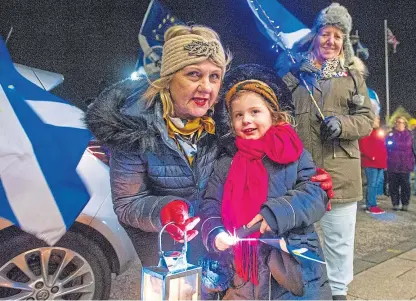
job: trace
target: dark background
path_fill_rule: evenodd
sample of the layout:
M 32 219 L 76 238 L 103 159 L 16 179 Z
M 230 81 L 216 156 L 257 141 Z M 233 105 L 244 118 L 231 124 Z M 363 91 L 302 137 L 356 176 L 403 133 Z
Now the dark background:
M 12 25 L 13 33 L 8 43 L 8 47 L 15 62 L 63 74 L 66 81 L 53 92 L 85 109 L 86 99 L 95 97 L 103 88 L 128 76 L 134 70 L 138 49 L 138 34 L 140 26 L 150 0 L 104 0 L 100 1 L 86 0 L 0 0 L 0 34 L 5 38 Z M 416 107 L 415 64 L 416 56 L 414 48 L 416 27 L 415 22 L 416 0 L 389 0 L 345 1 L 337 1 L 347 7 L 353 18 L 353 31 L 358 30 L 362 42 L 366 44 L 370 52 L 370 57 L 367 63 L 371 74 L 366 84 L 377 92 L 383 107 L 382 116 L 385 112 L 384 18 L 388 20 L 389 26 L 400 42 L 397 53 L 390 55 L 390 110 L 391 114 L 400 104 L 415 116 Z M 275 54 L 267 40 L 258 32 L 254 22 L 254 18 L 245 0 L 162 0 L 178 18 L 185 22 L 191 21 L 213 27 L 220 35 L 224 44 L 233 52 L 234 58 L 232 66 L 253 62 L 273 66 L 275 59 Z M 315 17 L 320 10 L 329 5 L 332 1 L 316 0 L 281 0 L 280 2 L 307 26 L 311 27 Z

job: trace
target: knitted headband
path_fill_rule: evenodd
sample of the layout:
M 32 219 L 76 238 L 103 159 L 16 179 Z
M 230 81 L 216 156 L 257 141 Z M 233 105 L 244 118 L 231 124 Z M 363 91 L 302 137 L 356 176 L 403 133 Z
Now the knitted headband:
M 161 77 L 167 76 L 172 74 L 188 65 L 199 63 L 209 58 L 212 58 L 216 64 L 220 66 L 224 73 L 226 65 L 226 59 L 224 49 L 217 39 L 208 40 L 199 35 L 193 34 L 189 34 L 187 35 L 183 35 L 177 36 L 166 41 L 163 47 L 163 51 L 161 69 L 160 73 Z
M 274 92 L 269 85 L 261 81 L 257 80 L 246 80 L 237 83 L 228 91 L 225 97 L 227 108 L 230 109 L 230 103 L 233 96 L 240 91 L 244 90 L 245 91 L 250 91 L 254 92 L 263 96 L 270 105 L 274 108 L 278 108 L 278 100 Z

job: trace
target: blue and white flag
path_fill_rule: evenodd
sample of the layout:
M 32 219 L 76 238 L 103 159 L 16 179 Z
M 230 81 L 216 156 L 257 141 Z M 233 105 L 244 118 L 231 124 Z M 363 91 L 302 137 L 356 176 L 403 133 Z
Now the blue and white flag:
M 352 44 L 354 52 L 355 55 L 362 60 L 367 60 L 369 57 L 369 52 L 368 47 L 361 42 L 360 39 L 358 32 L 358 29 L 355 33 L 350 35 L 351 44 Z
M 363 60 L 367 60 L 369 57 L 369 51 L 367 46 L 362 43 L 358 40 L 353 46 L 354 51 L 356 56 Z
M 378 116 L 380 115 L 381 105 L 377 94 L 373 89 L 369 88 L 367 88 L 367 89 L 369 96 L 370 100 L 371 100 L 373 112 Z
M 273 45 L 277 44 L 284 49 L 288 48 L 291 49 L 294 43 L 308 34 L 310 30 L 281 4 L 275 0 L 247 0 L 247 2 L 255 16 L 259 30 L 268 38 L 273 42 Z M 280 40 L 275 34 L 280 33 Z M 282 41 L 284 45 L 281 44 Z
M 37 86 L 18 73 L 14 67 L 10 56 L 2 39 L 0 37 L 0 217 L 10 221 L 25 231 L 35 235 L 51 245 L 55 244 L 65 233 L 83 209 L 89 200 L 90 196 L 76 170 L 78 164 L 91 136 L 90 132 L 84 126 L 82 120 L 82 111 Z
M 162 2 L 158 0 L 152 0 L 149 5 L 143 20 L 142 23 L 139 34 L 139 41 L 140 47 L 136 67 L 136 71 L 140 74 L 150 76 L 154 75 L 158 77 L 161 67 L 162 50 L 164 41 L 164 34 L 169 27 L 179 24 L 183 24 L 184 23 L 178 20 Z

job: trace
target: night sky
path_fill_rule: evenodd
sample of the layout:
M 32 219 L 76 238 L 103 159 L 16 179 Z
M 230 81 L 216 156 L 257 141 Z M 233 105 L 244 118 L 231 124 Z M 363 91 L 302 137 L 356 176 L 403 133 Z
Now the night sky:
M 84 0 L 0 0 L 0 34 L 5 38 L 11 26 L 15 28 L 7 46 L 15 62 L 63 74 L 65 78 L 64 84 L 54 90 L 54 93 L 84 108 L 86 99 L 96 97 L 103 88 L 128 76 L 134 69 L 137 57 L 138 43 L 137 37 L 141 23 L 150 0 L 104 0 L 100 1 Z M 416 26 L 415 22 L 416 0 L 378 0 L 356 1 L 339 0 L 338 2 L 347 7 L 353 18 L 353 31 L 358 30 L 362 42 L 366 44 L 370 52 L 370 57 L 367 63 L 370 73 L 367 84 L 377 92 L 383 107 L 382 115 L 386 114 L 385 109 L 384 18 L 388 20 L 389 26 L 400 42 L 396 54 L 390 54 L 390 113 L 401 104 L 414 116 L 416 111 L 416 63 L 415 38 Z M 254 18 L 245 0 L 165 0 L 164 2 L 176 16 L 185 22 L 191 21 L 213 27 L 220 35 L 224 44 L 234 53 L 233 67 L 241 63 L 257 63 L 273 66 L 275 59 L 275 55 L 268 42 L 257 30 L 254 24 Z M 280 2 L 310 28 L 316 15 L 323 8 L 329 5 L 332 1 L 316 0 L 281 0 Z

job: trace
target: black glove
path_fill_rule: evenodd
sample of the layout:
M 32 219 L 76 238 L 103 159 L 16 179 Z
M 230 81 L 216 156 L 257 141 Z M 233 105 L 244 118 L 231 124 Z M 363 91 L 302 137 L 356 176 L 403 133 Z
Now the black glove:
M 325 117 L 325 119 L 321 121 L 320 132 L 321 137 L 322 141 L 326 141 L 334 139 L 340 136 L 342 131 L 341 123 L 339 119 L 337 117 L 333 116 L 327 116 L 329 117 Z
M 293 75 L 297 76 L 301 73 L 318 73 L 319 71 L 319 69 L 312 65 L 310 61 L 307 59 L 304 59 L 292 64 L 290 70 Z

